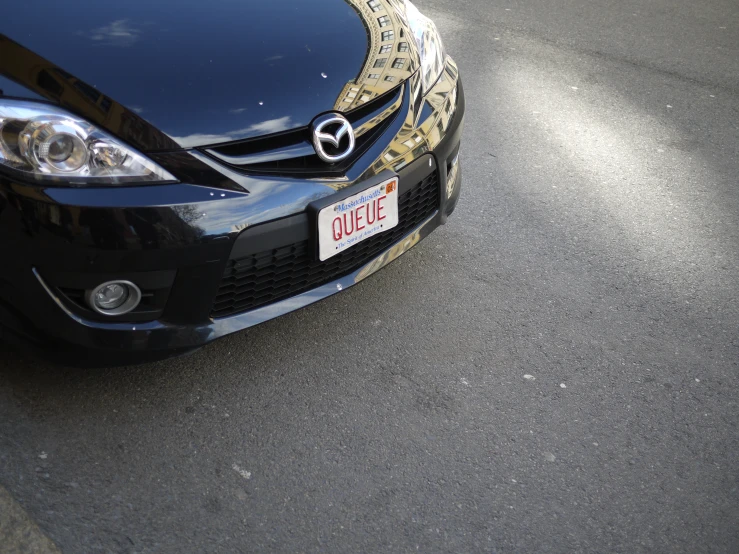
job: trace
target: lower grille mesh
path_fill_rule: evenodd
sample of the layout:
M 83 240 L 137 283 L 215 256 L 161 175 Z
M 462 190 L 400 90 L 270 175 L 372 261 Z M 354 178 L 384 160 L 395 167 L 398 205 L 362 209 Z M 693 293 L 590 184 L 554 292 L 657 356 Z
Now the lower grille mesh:
M 312 255 L 313 243 L 309 241 L 302 241 L 283 247 L 265 251 L 229 261 L 219 288 L 211 315 L 215 318 L 225 317 L 255 309 L 302 293 L 353 272 L 401 239 L 437 210 L 439 201 L 438 179 L 435 172 L 399 196 L 399 224 L 391 230 L 368 239 L 323 262 Z

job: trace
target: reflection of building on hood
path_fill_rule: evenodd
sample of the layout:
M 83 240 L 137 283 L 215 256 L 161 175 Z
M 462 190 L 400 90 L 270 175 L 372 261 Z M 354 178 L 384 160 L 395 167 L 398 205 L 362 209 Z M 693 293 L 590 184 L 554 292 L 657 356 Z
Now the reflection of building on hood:
M 367 57 L 361 71 L 356 79 L 347 83 L 342 90 L 334 106 L 335 110 L 345 112 L 362 105 L 407 79 L 415 68 L 412 55 L 414 45 L 413 40 L 406 32 L 397 9 L 387 10 L 387 0 L 345 0 L 361 17 L 368 35 Z

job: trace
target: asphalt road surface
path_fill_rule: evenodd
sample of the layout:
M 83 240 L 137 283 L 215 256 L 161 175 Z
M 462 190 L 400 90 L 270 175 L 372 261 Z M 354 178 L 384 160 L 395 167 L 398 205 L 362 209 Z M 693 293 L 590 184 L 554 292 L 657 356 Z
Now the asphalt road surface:
M 147 366 L 94 371 L 60 369 L 5 346 L 0 347 L 0 483 L 62 552 L 641 552 L 739 552 L 739 151 L 739 6 L 735 0 L 527 0 L 419 0 L 418 4 L 435 19 L 462 73 L 469 106 L 463 149 L 464 197 L 448 225 L 372 279 L 317 305 L 221 341 L 187 358 Z

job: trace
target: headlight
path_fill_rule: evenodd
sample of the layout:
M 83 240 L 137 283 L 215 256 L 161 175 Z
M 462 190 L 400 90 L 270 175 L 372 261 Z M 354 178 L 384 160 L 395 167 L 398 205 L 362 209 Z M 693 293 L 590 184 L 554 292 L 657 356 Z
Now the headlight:
M 406 15 L 407 21 L 416 42 L 420 56 L 423 91 L 425 95 L 439 78 L 443 70 L 446 56 L 441 38 L 433 21 L 422 14 L 410 0 L 405 0 Z
M 176 180 L 172 175 L 138 152 L 86 121 L 55 106 L 32 102 L 0 99 L 0 169 L 9 169 L 45 183 L 61 185 L 147 183 Z

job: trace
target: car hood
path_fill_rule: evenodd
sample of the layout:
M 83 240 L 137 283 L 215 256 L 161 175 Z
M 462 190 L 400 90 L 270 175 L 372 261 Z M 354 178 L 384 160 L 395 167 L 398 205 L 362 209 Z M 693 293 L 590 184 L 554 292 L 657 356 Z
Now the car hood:
M 193 147 L 232 141 L 307 126 L 316 115 L 328 111 L 347 111 L 395 86 L 415 70 L 415 45 L 411 43 L 402 68 L 392 68 L 403 36 L 411 36 L 387 0 L 381 0 L 379 11 L 373 11 L 365 0 L 211 0 L 204 2 L 197 0 L 128 0 L 120 2 L 36 0 L 5 11 L 0 26 L 0 93 L 10 96 L 40 97 L 64 106 L 145 151 Z M 382 66 L 376 69 L 379 52 L 384 44 L 392 46 Z

